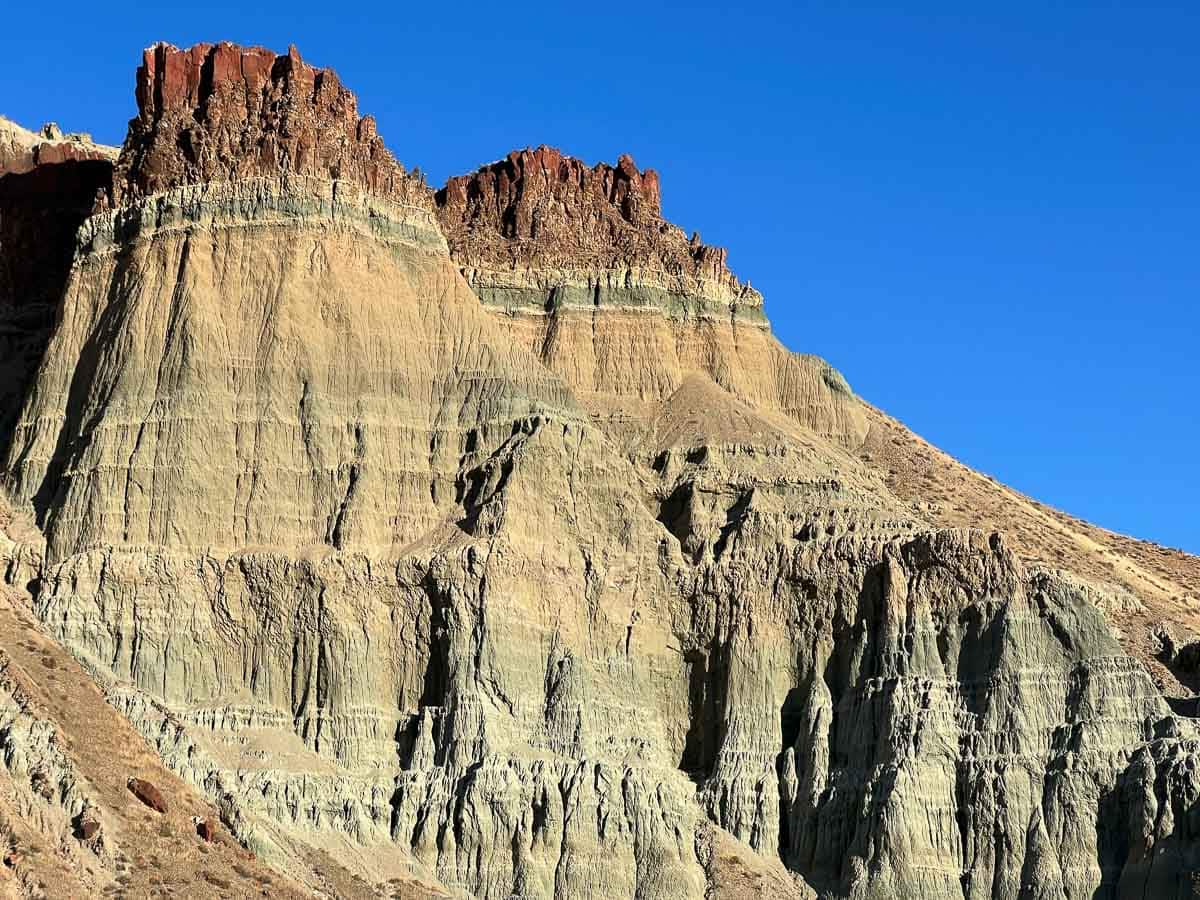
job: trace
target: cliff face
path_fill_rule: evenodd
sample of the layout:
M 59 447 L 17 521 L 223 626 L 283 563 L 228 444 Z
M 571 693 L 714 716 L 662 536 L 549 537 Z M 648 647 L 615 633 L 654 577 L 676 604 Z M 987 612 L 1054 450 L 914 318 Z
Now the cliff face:
M 166 768 L 123 716 L 103 700 L 92 677 L 66 650 L 47 637 L 22 603 L 5 590 L 0 593 L 0 624 L 4 638 L 0 653 L 0 868 L 0 898 L 67 898 L 108 896 L 213 896 L 224 890 L 237 896 L 312 897 L 312 890 L 270 868 L 238 844 L 222 822 L 219 810 Z M 307 881 L 326 885 L 335 896 L 365 900 L 379 896 L 330 859 L 297 856 Z M 444 895 L 408 879 L 400 886 L 413 900 Z M 140 787 L 141 797 L 129 788 L 132 777 Z
M 355 95 L 341 85 L 334 71 L 305 64 L 294 47 L 284 57 L 264 48 L 245 48 L 224 44 L 199 44 L 186 51 L 160 44 L 146 50 L 136 76 L 138 111 L 117 166 L 113 192 L 116 205 L 186 185 L 294 175 L 354 183 L 377 195 L 403 203 L 425 204 L 428 191 L 407 175 L 385 147 L 370 116 L 359 117 Z
M 630 156 L 622 156 L 615 167 L 602 163 L 592 167 L 543 145 L 535 150 L 514 151 L 504 159 L 465 176 L 453 178 L 437 194 L 439 217 L 455 258 L 467 268 L 490 270 L 525 269 L 535 278 L 535 271 L 587 274 L 593 272 L 645 270 L 646 275 L 701 289 L 709 285 L 715 295 L 723 292 L 724 306 L 740 303 L 749 315 L 761 311 L 761 295 L 739 282 L 726 265 L 726 250 L 702 244 L 696 235 L 690 241 L 680 229 L 662 218 L 659 176 L 653 170 L 640 171 Z
M 941 527 L 877 459 L 876 417 L 821 360 L 789 353 L 771 336 L 758 295 L 731 275 L 723 255 L 662 220 L 658 176 L 631 163 L 590 167 L 545 148 L 514 154 L 432 194 L 397 164 L 331 72 L 261 50 L 209 45 L 148 50 L 138 80 L 139 109 L 103 200 L 79 228 L 58 322 L 6 453 L 5 485 L 41 530 L 3 543 L 8 581 L 29 587 L 42 625 L 94 671 L 107 696 L 180 776 L 213 798 L 233 835 L 315 892 L 313 846 L 383 893 L 400 877 L 461 897 L 1194 897 L 1200 870 L 1200 736 L 1192 720 L 1174 715 L 1142 663 L 1125 653 L 1105 618 L 1125 595 L 1044 564 L 992 530 Z
M 64 136 L 56 125 L 48 124 L 38 133 L 30 132 L 0 117 L 0 445 L 7 446 L 23 398 L 47 344 L 74 255 L 76 231 L 91 210 L 98 194 L 108 189 L 116 149 L 94 144 L 86 135 Z
M 469 284 L 512 340 L 537 356 L 546 367 L 562 377 L 619 446 L 641 437 L 642 427 L 691 372 L 702 371 L 726 390 L 761 407 L 783 412 L 812 430 L 844 446 L 856 446 L 867 432 L 864 418 L 843 378 L 819 358 L 789 353 L 771 336 L 759 293 L 732 275 L 724 249 L 708 246 L 662 218 L 659 177 L 653 170 L 640 171 L 626 155 L 614 167 L 601 163 L 591 168 L 548 147 L 514 152 L 468 176 L 453 178 L 436 196 L 438 215 L 453 257 Z

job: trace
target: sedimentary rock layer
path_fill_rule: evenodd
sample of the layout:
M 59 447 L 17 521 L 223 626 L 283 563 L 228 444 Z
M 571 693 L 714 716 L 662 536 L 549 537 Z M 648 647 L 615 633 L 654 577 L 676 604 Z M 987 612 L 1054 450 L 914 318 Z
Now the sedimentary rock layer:
M 844 378 L 818 357 L 789 353 L 771 336 L 759 293 L 730 272 L 725 249 L 708 246 L 661 217 L 660 179 L 653 170 L 640 171 L 627 155 L 615 167 L 602 163 L 590 167 L 549 147 L 519 151 L 470 175 L 451 179 L 436 196 L 439 217 L 453 257 L 469 284 L 515 343 L 535 354 L 546 367 L 563 377 L 618 445 L 628 442 L 692 371 L 704 372 L 726 390 L 757 405 L 784 412 L 811 429 L 846 446 L 857 446 L 866 432 L 865 420 Z
M 115 894 L 132 897 L 170 896 L 212 896 L 223 891 L 239 896 L 307 897 L 314 893 L 366 899 L 371 893 L 332 861 L 293 856 L 292 877 L 272 869 L 241 847 L 221 822 L 220 812 L 169 771 L 117 710 L 106 704 L 90 674 L 47 636 L 8 589 L 0 593 L 0 808 L 0 897 L 76 898 Z M 405 884 L 414 898 L 436 895 L 411 882 Z M 157 804 L 153 809 L 130 790 L 130 781 Z

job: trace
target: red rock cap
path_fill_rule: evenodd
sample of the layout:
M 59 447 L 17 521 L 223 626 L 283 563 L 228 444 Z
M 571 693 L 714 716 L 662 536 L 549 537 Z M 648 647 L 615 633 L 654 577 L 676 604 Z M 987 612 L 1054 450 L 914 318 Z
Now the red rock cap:
M 374 120 L 358 115 L 356 98 L 330 69 L 319 69 L 304 62 L 294 46 L 282 57 L 263 47 L 244 48 L 230 43 L 198 44 L 186 50 L 161 43 L 147 49 L 137 73 L 138 116 L 131 122 L 114 181 L 114 201 L 119 202 L 189 184 L 294 174 L 354 182 L 369 191 L 403 201 L 429 204 L 430 192 L 395 160 L 378 136 Z

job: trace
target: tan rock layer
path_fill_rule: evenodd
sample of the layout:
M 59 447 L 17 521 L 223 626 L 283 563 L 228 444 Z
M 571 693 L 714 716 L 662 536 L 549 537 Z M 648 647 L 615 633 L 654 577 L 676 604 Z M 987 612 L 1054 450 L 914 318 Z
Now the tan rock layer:
M 151 897 L 162 891 L 179 896 L 211 895 L 216 889 L 235 890 L 242 896 L 313 897 L 339 881 L 346 885 L 346 896 L 369 897 L 347 874 L 330 865 L 324 874 L 296 871 L 297 881 L 274 870 L 240 847 L 223 824 L 218 811 L 168 770 L 126 720 L 105 702 L 88 672 L 43 633 L 6 589 L 0 597 L 0 857 L 0 890 L 14 881 L 18 897 L 73 898 L 115 892 L 131 897 Z M 147 787 L 157 797 L 161 811 L 150 812 L 126 787 L 131 778 Z M 213 840 L 203 843 L 197 832 L 196 821 L 206 822 Z
M 653 170 L 639 171 L 627 155 L 615 167 L 602 163 L 592 167 L 545 146 L 512 154 L 471 174 L 451 179 L 436 196 L 439 218 L 452 255 L 471 287 L 515 343 L 537 356 L 544 366 L 562 377 L 619 445 L 634 440 L 662 403 L 694 373 L 702 373 L 742 400 L 784 414 L 845 447 L 858 446 L 867 433 L 864 414 L 841 375 L 817 357 L 788 353 L 770 333 L 758 292 L 740 282 L 728 268 L 726 250 L 707 246 L 661 217 L 660 180 Z
M 937 449 L 892 418 L 868 406 L 865 415 L 870 429 L 857 455 L 884 477 L 890 490 L 906 501 L 917 515 L 947 527 L 997 527 L 1008 533 L 1014 550 L 1027 561 L 1072 572 L 1119 600 L 1106 611 L 1127 651 L 1147 665 L 1160 688 L 1187 708 L 1196 692 L 1188 672 L 1172 670 L 1169 659 L 1163 659 L 1151 632 L 1162 622 L 1171 622 L 1184 633 L 1200 637 L 1200 558 L 1173 549 L 1119 535 L 1046 506 L 966 466 Z
M 464 490 L 455 477 L 463 459 L 485 454 L 508 435 L 515 419 L 545 410 L 579 415 L 562 382 L 503 340 L 453 267 L 425 211 L 352 198 L 333 184 L 300 178 L 181 188 L 123 212 L 100 213 L 81 229 L 90 249 L 77 260 L 39 384 L 15 430 L 8 482 L 23 502 L 32 503 L 48 536 L 50 560 L 105 546 L 236 547 L 250 545 L 294 548 L 327 545 L 385 550 L 411 542 L 460 508 Z

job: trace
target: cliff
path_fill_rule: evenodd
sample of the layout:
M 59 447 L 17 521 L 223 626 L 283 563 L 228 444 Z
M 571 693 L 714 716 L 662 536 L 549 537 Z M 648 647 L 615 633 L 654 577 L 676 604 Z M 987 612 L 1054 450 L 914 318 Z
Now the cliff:
M 483 898 L 999 898 L 1192 897 L 1200 872 L 1200 731 L 1172 706 L 1115 621 L 1121 611 L 1159 602 L 1092 566 L 1072 573 L 1056 546 L 1024 500 L 980 489 L 963 497 L 987 502 L 954 520 L 906 471 L 922 465 L 940 491 L 958 470 L 856 397 L 842 377 L 818 358 L 790 353 L 772 337 L 759 295 L 731 274 L 724 255 L 662 219 L 659 178 L 628 160 L 590 167 L 546 148 L 516 153 L 432 193 L 397 164 L 334 75 L 288 55 L 224 45 L 150 48 L 138 73 L 138 111 L 103 198 L 78 226 L 54 329 L 4 455 L 4 485 L 17 509 L 0 547 L 7 582 L 28 591 L 29 616 L 89 669 L 113 716 L 121 714 L 191 790 L 207 795 L 231 835 L 303 891 L 337 896 L 318 860 L 379 895 L 418 890 Z M 9 768 L 21 791 L 32 776 Z
M 284 57 L 263 48 L 245 48 L 225 43 L 199 44 L 185 51 L 162 43 L 146 49 L 135 80 L 138 110 L 116 168 L 112 202 L 117 205 L 186 185 L 233 182 L 258 177 L 305 176 L 352 183 L 374 194 L 405 203 L 426 204 L 428 192 L 399 165 L 378 136 L 373 118 L 357 114 L 357 100 L 330 69 L 317 69 L 303 61 L 293 46 Z
M 553 273 L 577 279 L 615 271 L 661 281 L 663 288 L 707 290 L 727 307 L 741 307 L 750 317 L 760 313 L 761 296 L 736 278 L 726 265 L 726 250 L 702 244 L 696 234 L 689 240 L 682 230 L 662 218 L 659 176 L 652 170 L 640 171 L 630 156 L 622 156 L 615 167 L 602 163 L 591 167 L 548 146 L 518 151 L 471 174 L 450 179 L 437 194 L 439 217 L 454 257 L 466 268 L 494 274 L 496 270 L 523 270 L 533 279 Z M 582 300 L 596 303 L 595 291 Z M 603 301 L 604 286 L 596 285 Z
M 76 233 L 97 199 L 109 186 L 116 149 L 93 143 L 86 134 L 65 135 L 51 122 L 36 134 L 0 117 L 0 444 L 6 447 L 23 398 L 48 341 L 74 255 Z
M 549 147 L 514 152 L 472 174 L 451 179 L 436 195 L 438 216 L 452 255 L 473 290 L 508 335 L 566 381 L 614 442 L 621 446 L 642 438 L 644 426 L 691 372 L 701 371 L 734 396 L 794 418 L 818 434 L 843 446 L 858 446 L 867 426 L 845 379 L 820 358 L 787 352 L 771 335 L 760 294 L 729 271 L 726 250 L 709 246 L 662 218 L 659 176 L 652 170 L 640 171 L 628 155 L 614 167 L 603 163 L 590 167 Z

